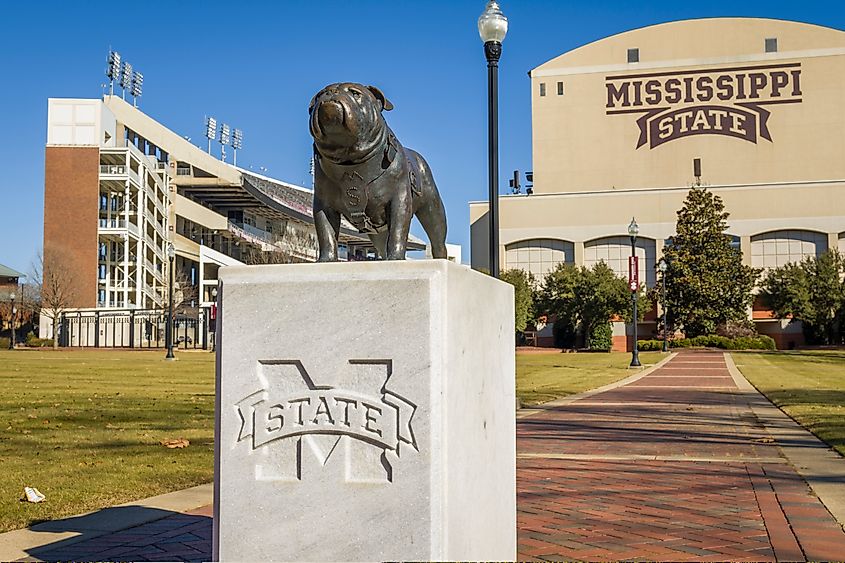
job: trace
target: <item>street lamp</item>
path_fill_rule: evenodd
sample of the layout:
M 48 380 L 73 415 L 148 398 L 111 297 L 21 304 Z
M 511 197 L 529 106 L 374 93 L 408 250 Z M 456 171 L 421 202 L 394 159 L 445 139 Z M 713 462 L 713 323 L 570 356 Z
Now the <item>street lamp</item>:
M 631 257 L 629 261 L 629 280 L 631 283 L 630 287 L 632 294 L 633 316 L 632 322 L 633 328 L 633 340 L 632 359 L 629 367 L 641 367 L 638 355 L 637 343 L 638 337 L 637 325 L 638 317 L 637 305 L 638 297 L 638 267 L 636 253 L 636 239 L 639 232 L 639 228 L 634 217 L 632 220 L 628 227 L 628 231 L 631 243 Z
M 211 310 L 211 324 L 209 328 L 213 328 L 212 333 L 212 346 L 211 350 L 214 351 L 216 350 L 216 320 L 218 305 L 217 301 L 218 291 L 217 287 L 214 287 L 211 292 L 213 302 Z
M 665 258 L 661 258 L 658 264 L 658 268 L 661 273 L 661 288 L 662 298 L 663 320 L 664 327 L 663 328 L 663 344 L 662 349 L 663 353 L 668 352 L 668 337 L 667 312 L 666 289 L 666 272 L 668 268 L 668 264 Z
M 11 323 L 10 321 L 11 336 L 9 345 L 9 349 L 12 350 L 15 348 L 15 325 L 16 313 L 15 300 L 16 296 L 13 291 L 10 295 L 11 305 L 10 309 L 11 313 Z
M 489 0 L 484 11 L 478 19 L 478 28 L 481 39 L 484 44 L 484 50 L 488 68 L 488 167 L 489 189 L 489 259 L 490 273 L 494 278 L 499 278 L 498 187 L 498 62 L 501 54 L 502 44 L 507 32 L 508 22 L 495 0 Z
M 167 353 L 165 359 L 170 360 L 175 360 L 175 356 L 173 352 L 173 312 L 174 290 L 174 270 L 175 248 L 172 242 L 168 244 L 166 252 L 169 262 L 169 288 L 168 311 L 167 320 L 165 330 L 165 337 L 167 349 Z

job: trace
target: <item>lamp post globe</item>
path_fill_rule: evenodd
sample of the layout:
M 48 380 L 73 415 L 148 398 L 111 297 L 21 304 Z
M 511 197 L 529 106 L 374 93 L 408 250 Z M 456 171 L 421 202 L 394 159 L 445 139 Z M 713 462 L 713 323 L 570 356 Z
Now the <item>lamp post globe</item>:
M 483 43 L 488 70 L 488 168 L 489 190 L 489 262 L 490 274 L 494 277 L 499 277 L 498 164 L 498 62 L 501 55 L 503 41 L 507 33 L 508 21 L 495 0 L 490 0 L 478 20 L 478 32 Z
M 666 273 L 668 269 L 668 264 L 665 258 L 661 258 L 658 264 L 658 268 L 661 273 L 661 295 L 663 318 L 663 344 L 662 349 L 663 353 L 668 352 L 668 334 L 667 313 L 666 288 Z
M 174 270 L 175 248 L 172 242 L 168 244 L 166 252 L 168 259 L 169 283 L 168 294 L 168 311 L 165 329 L 165 336 L 167 351 L 165 359 L 174 361 L 175 357 L 173 350 L 173 311 L 174 289 Z
M 637 345 L 638 341 L 638 291 L 639 287 L 633 283 L 633 276 L 630 290 L 631 288 L 632 298 L 632 307 L 633 311 L 632 322 L 633 334 L 632 357 L 630 367 L 640 367 L 641 365 L 638 355 Z M 628 227 L 628 231 L 631 242 L 631 265 L 635 264 L 636 260 L 636 239 L 639 232 L 639 228 L 634 217 Z
M 13 291 L 9 296 L 11 301 L 10 305 L 10 313 L 11 317 L 10 322 L 10 336 L 9 349 L 12 350 L 15 348 L 16 340 L 15 328 L 16 312 L 17 312 L 15 304 L 16 295 Z
M 508 27 L 508 21 L 501 10 L 497 1 L 493 0 L 489 0 L 486 5 L 485 9 L 478 19 L 478 28 L 481 39 L 485 44 L 489 42 L 495 42 L 502 43 L 507 33 Z

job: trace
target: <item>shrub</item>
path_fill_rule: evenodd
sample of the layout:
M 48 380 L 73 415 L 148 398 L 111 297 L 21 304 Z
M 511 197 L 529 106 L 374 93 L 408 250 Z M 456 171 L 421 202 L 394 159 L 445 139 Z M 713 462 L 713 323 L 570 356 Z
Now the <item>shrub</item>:
M 701 347 L 716 348 L 728 350 L 776 350 L 775 341 L 767 335 L 747 336 L 733 338 L 717 335 L 702 335 L 691 338 L 671 340 L 669 342 L 670 348 L 680 348 Z M 662 340 L 644 340 L 638 342 L 638 351 L 656 351 L 662 349 Z
M 53 347 L 53 339 L 41 339 L 36 337 L 33 332 L 29 332 L 26 337 L 25 344 L 29 347 Z
M 742 321 L 732 321 L 719 325 L 716 329 L 716 334 L 722 336 L 730 338 L 745 337 L 753 337 L 757 336 L 757 332 L 753 322 L 749 320 L 744 320 Z
M 589 338 L 588 349 L 596 351 L 609 351 L 612 347 L 612 326 L 608 323 L 598 323 L 592 330 Z

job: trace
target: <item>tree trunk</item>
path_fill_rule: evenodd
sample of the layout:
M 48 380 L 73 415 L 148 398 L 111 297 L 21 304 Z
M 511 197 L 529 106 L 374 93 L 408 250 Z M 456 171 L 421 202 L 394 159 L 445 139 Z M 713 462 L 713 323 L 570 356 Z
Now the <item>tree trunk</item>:
M 53 349 L 56 350 L 58 349 L 58 316 L 54 316 L 52 320 L 53 328 Z

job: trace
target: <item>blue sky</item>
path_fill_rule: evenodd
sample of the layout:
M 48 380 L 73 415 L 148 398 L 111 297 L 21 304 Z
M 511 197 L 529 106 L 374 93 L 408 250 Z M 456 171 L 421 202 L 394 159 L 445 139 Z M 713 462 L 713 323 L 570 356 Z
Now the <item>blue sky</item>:
M 47 97 L 100 97 L 106 58 L 110 45 L 145 75 L 141 109 L 170 128 L 204 146 L 203 116 L 209 115 L 244 130 L 244 148 L 237 159 L 241 166 L 266 167 L 272 177 L 310 186 L 307 105 L 313 94 L 328 82 L 355 81 L 379 86 L 396 107 L 386 117 L 403 144 L 421 152 L 429 161 L 446 204 L 451 242 L 463 244 L 465 260 L 469 255 L 468 200 L 486 199 L 486 67 L 475 23 L 485 0 L 378 1 L 366 0 L 198 2 L 149 0 L 141 2 L 20 2 L 4 4 L 0 33 L 3 64 L 0 87 L 5 133 L 0 136 L 0 211 L 0 262 L 26 273 L 42 242 L 44 153 Z M 501 6 L 511 22 L 500 66 L 500 182 L 504 194 L 511 171 L 531 168 L 530 88 L 527 72 L 545 61 L 578 46 L 629 29 L 672 20 L 718 16 L 759 16 L 802 21 L 845 29 L 845 7 L 839 2 L 736 1 L 680 2 L 569 2 L 546 0 L 503 0 Z

